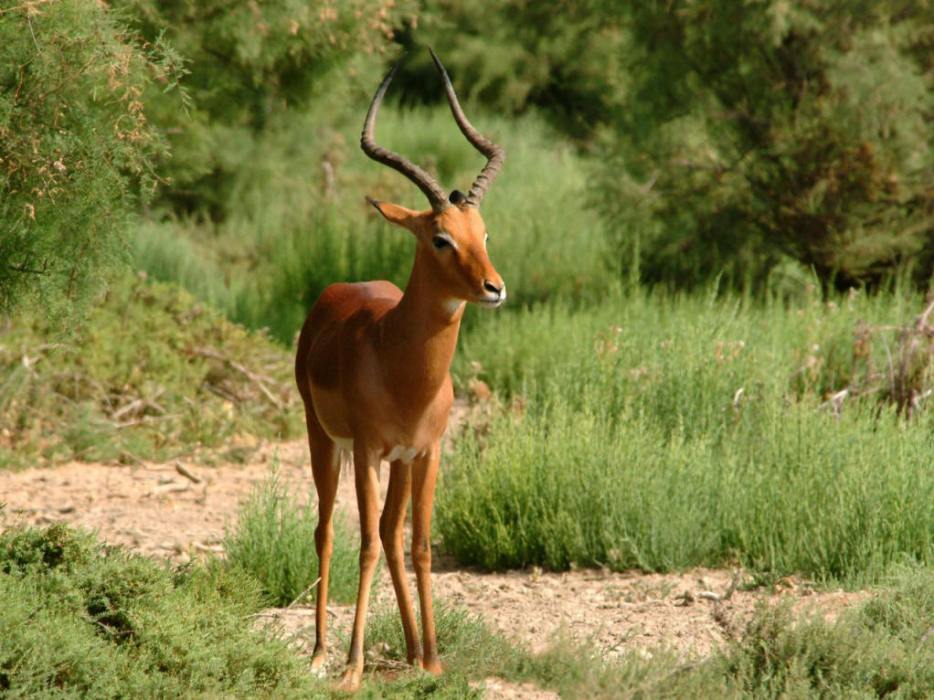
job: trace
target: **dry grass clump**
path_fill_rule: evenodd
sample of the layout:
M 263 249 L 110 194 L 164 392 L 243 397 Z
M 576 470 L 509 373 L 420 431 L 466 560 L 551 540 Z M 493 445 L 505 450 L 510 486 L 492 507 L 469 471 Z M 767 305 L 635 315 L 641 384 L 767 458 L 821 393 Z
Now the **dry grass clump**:
M 217 448 L 250 435 L 254 438 L 282 438 L 298 434 L 299 414 L 291 381 L 291 357 L 261 332 L 248 332 L 173 286 L 147 282 L 143 276 L 122 278 L 100 299 L 79 329 L 62 328 L 43 318 L 20 316 L 0 328 L 0 465 L 71 460 L 116 460 L 127 462 L 195 453 L 205 448 Z M 223 455 L 229 458 L 243 457 L 235 451 Z

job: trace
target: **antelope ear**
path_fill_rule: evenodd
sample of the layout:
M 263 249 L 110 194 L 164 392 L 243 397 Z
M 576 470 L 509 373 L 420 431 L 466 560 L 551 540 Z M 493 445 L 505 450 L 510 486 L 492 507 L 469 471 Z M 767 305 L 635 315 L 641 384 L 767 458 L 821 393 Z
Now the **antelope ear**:
M 392 223 L 406 228 L 414 233 L 418 233 L 424 222 L 426 217 L 426 213 L 414 210 L 395 204 L 384 202 L 380 202 L 372 198 L 367 196 L 366 199 L 385 219 Z

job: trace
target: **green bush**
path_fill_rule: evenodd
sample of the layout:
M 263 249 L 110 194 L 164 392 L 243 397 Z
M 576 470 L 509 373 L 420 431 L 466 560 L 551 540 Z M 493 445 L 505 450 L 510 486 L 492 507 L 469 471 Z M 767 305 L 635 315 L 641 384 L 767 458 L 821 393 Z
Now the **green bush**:
M 126 229 L 137 207 L 138 193 L 146 196 L 154 184 L 153 165 L 166 149 L 161 136 L 152 126 L 142 96 L 155 83 L 166 93 L 166 103 L 177 101 L 172 89 L 178 76 L 178 58 L 161 40 L 145 44 L 127 30 L 123 18 L 108 11 L 103 3 L 67 0 L 56 2 L 0 2 L 0 252 L 0 313 L 27 302 L 64 312 L 69 304 L 84 300 L 100 287 L 101 272 L 123 260 Z
M 934 578 L 928 569 L 902 569 L 889 583 L 891 588 L 875 595 L 868 603 L 842 614 L 836 622 L 828 623 L 816 616 L 808 620 L 797 620 L 787 605 L 776 607 L 762 606 L 740 637 L 713 663 L 711 670 L 733 678 L 738 688 L 765 697 L 802 697 L 817 694 L 833 697 L 847 696 L 925 698 L 934 686 L 934 651 L 930 642 L 930 621 L 934 608 Z
M 316 505 L 311 501 L 301 504 L 292 497 L 275 470 L 267 480 L 255 487 L 250 497 L 240 508 L 236 524 L 224 537 L 228 563 L 249 573 L 260 583 L 271 604 L 279 606 L 290 605 L 306 592 L 314 600 L 318 568 L 314 534 L 318 522 Z M 337 512 L 334 519 L 334 546 L 330 567 L 329 600 L 340 603 L 353 603 L 356 599 L 358 579 L 359 546 L 354 544 L 353 535 L 343 515 Z
M 254 630 L 252 614 L 265 603 L 255 581 L 239 569 L 214 560 L 173 571 L 144 558 L 99 546 L 92 537 L 59 525 L 44 529 L 13 528 L 0 534 L 0 689 L 7 698 L 44 697 L 332 697 L 330 690 L 309 675 L 305 661 L 281 641 Z M 439 644 L 447 672 L 439 678 L 416 672 L 399 674 L 396 665 L 406 652 L 395 608 L 377 614 L 369 627 L 370 650 L 362 697 L 480 697 L 481 687 L 475 682 L 494 676 L 515 682 L 530 681 L 570 698 L 681 697 L 871 696 L 926 697 L 934 683 L 929 624 L 934 607 L 934 578 L 929 570 L 904 568 L 866 603 L 832 620 L 793 617 L 787 606 L 763 605 L 725 647 L 704 661 L 686 661 L 663 649 L 608 660 L 589 647 L 558 641 L 548 652 L 537 656 L 493 633 L 475 616 L 441 604 L 436 607 Z
M 9 698 L 46 697 L 144 698 L 202 696 L 247 697 L 276 694 L 327 697 L 327 693 L 310 678 L 301 660 L 285 644 L 250 629 L 249 614 L 259 609 L 262 599 L 254 581 L 236 570 L 216 563 L 174 572 L 147 559 L 100 547 L 91 537 L 58 525 L 44 530 L 12 529 L 0 534 L 0 660 L 0 693 Z M 48 552 L 61 552 L 50 558 Z
M 613 4 L 590 0 L 584 2 L 536 3 L 525 0 L 491 1 L 446 0 L 423 4 L 417 26 L 404 27 L 396 38 L 409 54 L 397 80 L 403 101 L 435 104 L 444 100 L 437 88 L 436 70 L 428 56 L 427 46 L 439 51 L 463 98 L 505 117 L 537 110 L 563 134 L 585 144 L 599 126 L 612 121 L 626 93 L 629 80 L 625 64 L 629 37 Z
M 375 62 L 388 48 L 395 26 L 414 17 L 412 0 L 349 0 L 338 4 L 326 1 L 274 0 L 262 2 L 211 0 L 203 2 L 156 2 L 152 0 L 118 0 L 114 5 L 149 42 L 164 36 L 185 59 L 186 76 L 183 82 L 191 99 L 183 112 L 154 90 L 145 95 L 155 122 L 168 134 L 175 157 L 161 171 L 171 182 L 160 194 L 175 213 L 192 213 L 215 220 L 226 219 L 238 179 L 245 173 L 254 176 L 251 156 L 263 134 L 272 134 L 289 123 L 298 106 L 321 102 L 330 105 L 333 117 L 360 87 L 348 76 Z M 314 129 L 302 136 L 314 139 Z

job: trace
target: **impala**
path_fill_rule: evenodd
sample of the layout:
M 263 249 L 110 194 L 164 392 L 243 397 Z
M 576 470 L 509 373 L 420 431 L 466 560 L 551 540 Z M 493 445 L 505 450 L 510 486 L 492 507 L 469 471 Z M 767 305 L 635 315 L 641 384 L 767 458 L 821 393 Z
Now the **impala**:
M 382 541 L 403 625 L 408 662 L 436 674 L 441 672 L 432 610 L 430 528 L 435 485 L 440 459 L 440 440 L 446 428 L 454 394 L 449 371 L 466 302 L 496 308 L 506 300 L 505 284 L 490 262 L 486 248 L 487 233 L 478 206 L 501 167 L 505 152 L 476 131 L 464 114 L 443 65 L 432 50 L 455 122 L 469 142 L 488 159 L 466 195 L 454 189 L 449 197 L 433 177 L 403 157 L 374 143 L 376 116 L 396 69 L 392 69 L 377 89 L 366 116 L 361 139 L 362 150 L 374 160 L 400 172 L 423 191 L 431 208 L 422 212 L 366 198 L 387 220 L 410 231 L 416 239 L 414 264 L 404 293 L 390 282 L 339 283 L 327 287 L 313 307 L 300 333 L 295 369 L 298 387 L 304 402 L 314 481 L 318 496 L 319 520 L 315 535 L 320 581 L 317 589 L 315 646 L 311 668 L 321 670 L 327 659 L 327 599 L 333 536 L 332 517 L 340 470 L 340 450 L 352 454 L 361 533 L 359 589 L 347 666 L 339 686 L 353 691 L 360 686 L 364 662 L 363 641 L 369 594 Z M 403 529 L 409 497 L 412 501 L 412 555 L 422 619 L 421 646 L 404 568 Z M 377 511 L 380 460 L 390 461 L 388 490 L 381 516 Z

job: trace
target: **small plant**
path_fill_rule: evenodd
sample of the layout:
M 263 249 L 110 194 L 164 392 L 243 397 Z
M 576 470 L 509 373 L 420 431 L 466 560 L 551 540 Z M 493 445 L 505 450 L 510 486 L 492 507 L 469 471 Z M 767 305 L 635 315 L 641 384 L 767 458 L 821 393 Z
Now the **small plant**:
M 286 606 L 307 595 L 313 600 L 318 574 L 318 565 L 314 538 L 317 521 L 317 514 L 313 501 L 299 502 L 282 482 L 275 465 L 270 476 L 256 487 L 239 512 L 236 526 L 226 534 L 225 547 L 229 563 L 249 573 L 260 582 L 268 599 L 273 605 Z M 356 596 L 358 559 L 359 548 L 355 545 L 345 519 L 338 515 L 335 519 L 334 549 L 331 561 L 329 597 L 336 602 L 352 603 Z
M 510 672 L 511 668 L 519 664 L 525 652 L 522 648 L 491 632 L 481 618 L 465 609 L 451 606 L 443 601 L 435 600 L 434 606 L 439 652 L 445 664 L 445 672 L 468 674 L 472 676 L 499 675 Z M 367 632 L 368 646 L 377 652 L 370 651 L 378 666 L 380 660 L 392 662 L 405 662 L 406 652 L 403 631 L 397 610 L 387 609 L 378 612 L 369 624 Z

